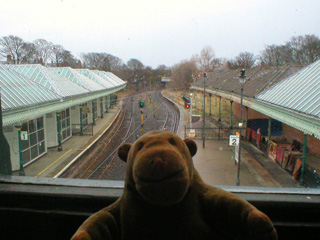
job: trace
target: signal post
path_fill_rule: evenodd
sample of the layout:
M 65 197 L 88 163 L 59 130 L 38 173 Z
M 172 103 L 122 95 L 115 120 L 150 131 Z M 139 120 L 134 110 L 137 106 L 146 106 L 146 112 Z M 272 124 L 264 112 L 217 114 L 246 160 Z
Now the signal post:
M 144 119 L 143 110 L 145 104 L 143 100 L 142 101 L 140 97 L 139 104 L 138 102 L 139 106 L 141 115 L 141 131 L 144 131 L 143 126 Z

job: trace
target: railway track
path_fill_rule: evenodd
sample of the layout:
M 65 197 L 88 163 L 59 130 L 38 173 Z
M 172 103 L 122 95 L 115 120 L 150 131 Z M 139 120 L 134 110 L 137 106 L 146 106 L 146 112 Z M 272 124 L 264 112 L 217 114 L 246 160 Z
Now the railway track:
M 179 124 L 179 110 L 174 104 L 164 97 L 162 96 L 161 92 L 148 92 L 141 94 L 134 94 L 126 96 L 122 101 L 121 111 L 117 119 L 112 126 L 97 142 L 92 148 L 87 151 L 84 155 L 67 169 L 60 177 L 69 178 L 92 179 L 124 180 L 125 164 L 117 155 L 117 150 L 120 145 L 128 142 L 132 143 L 140 136 L 149 131 L 164 129 L 169 131 L 176 132 Z M 144 101 L 144 108 L 139 108 L 138 103 L 140 101 Z

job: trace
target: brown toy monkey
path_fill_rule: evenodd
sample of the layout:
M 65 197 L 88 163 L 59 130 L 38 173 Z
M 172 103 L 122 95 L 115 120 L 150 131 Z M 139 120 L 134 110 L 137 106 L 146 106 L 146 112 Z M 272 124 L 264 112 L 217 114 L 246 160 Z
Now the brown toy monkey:
M 83 239 L 102 240 L 150 240 L 157 239 L 161 240 L 216 239 L 268 239 L 273 240 L 277 239 L 277 233 L 270 219 L 263 213 L 243 199 L 231 193 L 204 183 L 195 169 L 191 158 L 196 154 L 197 148 L 195 142 L 189 139 L 181 140 L 176 134 L 165 131 L 152 131 L 142 136 L 133 144 L 124 144 L 118 149 L 118 154 L 121 159 L 127 162 L 125 185 L 123 194 L 116 202 L 94 214 L 85 221 L 73 236 L 71 240 Z

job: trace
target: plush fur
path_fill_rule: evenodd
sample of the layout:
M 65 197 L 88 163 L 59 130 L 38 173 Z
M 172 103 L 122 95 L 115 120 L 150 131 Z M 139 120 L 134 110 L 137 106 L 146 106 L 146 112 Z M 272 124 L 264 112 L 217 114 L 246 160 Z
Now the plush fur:
M 277 239 L 277 233 L 270 219 L 263 213 L 243 199 L 231 193 L 204 183 L 195 169 L 191 158 L 196 154 L 197 148 L 195 142 L 189 139 L 182 140 L 175 134 L 165 131 L 154 131 L 145 134 L 133 144 L 124 144 L 119 149 L 118 154 L 121 159 L 127 162 L 125 185 L 123 195 L 113 204 L 92 215 L 84 222 L 73 236 L 72 240 L 82 239 L 127 240 L 150 240 L 157 239 L 161 240 L 214 239 L 235 239 L 239 238 L 248 239 Z

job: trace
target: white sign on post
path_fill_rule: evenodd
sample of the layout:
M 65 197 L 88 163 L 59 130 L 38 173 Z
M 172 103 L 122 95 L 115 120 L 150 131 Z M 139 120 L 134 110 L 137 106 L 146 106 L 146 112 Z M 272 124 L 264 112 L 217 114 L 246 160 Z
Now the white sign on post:
M 28 140 L 28 132 L 26 131 L 21 131 L 21 132 L 20 136 L 21 140 Z
M 239 138 L 239 136 L 237 135 L 230 135 L 229 140 L 229 146 L 238 146 L 240 141 Z

